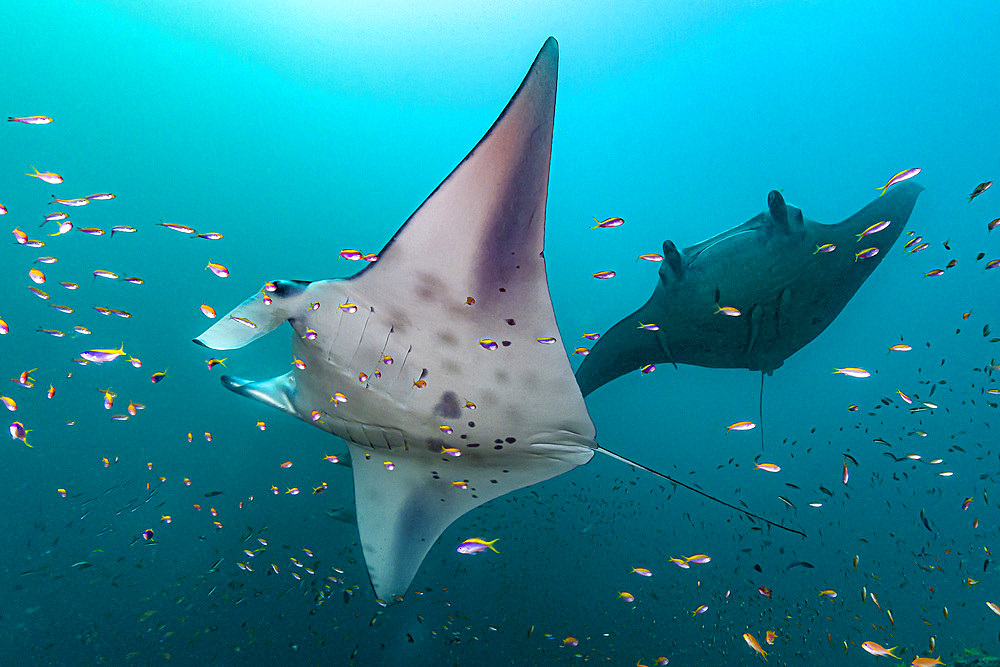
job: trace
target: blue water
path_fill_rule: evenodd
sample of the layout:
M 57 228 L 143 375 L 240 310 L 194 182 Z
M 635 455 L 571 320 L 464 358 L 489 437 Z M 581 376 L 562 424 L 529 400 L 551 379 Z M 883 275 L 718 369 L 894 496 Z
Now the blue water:
M 931 636 L 947 665 L 974 648 L 1000 653 L 997 579 L 996 419 L 996 344 L 998 270 L 983 272 L 984 262 L 1000 257 L 997 189 L 966 201 L 976 184 L 998 177 L 1000 85 L 995 75 L 1000 9 L 993 3 L 734 2 L 622 3 L 368 3 L 364 9 L 305 2 L 81 2 L 41 0 L 5 12 L 3 110 L 9 116 L 48 115 L 51 126 L 0 125 L 0 200 L 4 233 L 17 227 L 48 244 L 40 250 L 0 243 L 0 316 L 11 328 L 0 340 L 1 394 L 15 399 L 32 448 L 9 440 L 0 479 L 7 499 L 0 511 L 0 661 L 4 664 L 543 664 L 557 661 L 694 665 L 758 664 L 741 634 L 776 631 L 770 664 L 869 664 L 864 640 L 926 657 Z M 350 470 L 321 461 L 344 447 L 329 435 L 224 390 L 191 339 L 208 326 L 199 304 L 227 312 L 267 280 L 345 277 L 358 267 L 335 259 L 341 247 L 377 250 L 475 144 L 500 112 L 549 34 L 561 44 L 545 253 L 554 310 L 570 350 L 584 331 L 604 331 L 649 298 L 657 269 L 634 255 L 658 251 L 666 238 L 685 248 L 757 215 L 773 188 L 813 220 L 835 223 L 864 206 L 893 173 L 918 166 L 924 191 L 907 226 L 932 244 L 911 257 L 897 245 L 830 328 L 765 381 L 766 456 L 782 463 L 780 475 L 753 470 L 760 433 L 725 433 L 725 424 L 757 417 L 759 373 L 684 367 L 629 374 L 587 397 L 600 444 L 807 533 L 808 539 L 766 529 L 719 505 L 605 458 L 477 509 L 453 524 L 431 550 L 403 603 L 383 609 L 373 600 L 355 527 L 326 515 L 353 502 Z M 48 237 L 56 223 L 38 228 L 51 199 L 107 191 L 117 198 L 70 210 L 76 227 L 135 226 L 135 235 Z M 287 372 L 288 335 L 286 329 L 227 355 L 227 370 L 262 379 Z M 83 350 L 121 344 L 143 364 L 78 365 L 71 360 Z M 470 534 L 499 538 L 500 554 L 460 556 L 453 547 Z M 225 234 L 221 241 L 192 239 L 155 225 L 167 221 Z M 896 390 L 938 403 L 940 409 L 912 415 Z M 48 302 L 27 291 L 32 266 L 47 273 Z M 260 536 L 269 544 L 251 573 L 237 568 Z M 667 557 L 709 553 L 713 562 L 681 571 Z M 878 371 L 863 382 L 829 373 L 848 364 Z M 90 277 L 96 268 L 144 279 L 142 286 Z M 24 177 L 30 165 L 64 176 L 59 186 Z M 621 228 L 590 231 L 591 217 L 624 217 Z M 130 400 L 147 408 L 127 422 L 110 421 Z M 874 438 L 888 439 L 896 457 L 918 452 L 922 461 L 895 462 Z M 840 480 L 845 451 L 858 460 L 846 487 Z M 6 381 L 37 366 L 31 390 Z M 210 260 L 230 267 L 227 280 L 203 269 Z M 914 350 L 891 356 L 884 350 L 902 337 Z M 100 315 L 94 305 L 127 310 L 131 319 Z M 923 276 L 953 259 L 959 264 L 937 279 Z M 103 410 L 101 388 L 117 393 L 113 411 Z M 291 556 L 316 569 L 315 577 L 293 567 Z M 592 280 L 604 268 L 618 271 L 615 280 Z M 39 254 L 59 257 L 55 265 L 32 264 Z M 38 327 L 67 331 L 63 339 L 36 332 Z

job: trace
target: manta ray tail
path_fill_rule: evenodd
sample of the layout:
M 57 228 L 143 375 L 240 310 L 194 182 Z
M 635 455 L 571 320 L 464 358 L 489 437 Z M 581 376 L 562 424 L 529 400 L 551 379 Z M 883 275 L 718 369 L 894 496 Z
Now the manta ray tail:
M 761 451 L 764 452 L 764 442 L 765 444 L 764 436 L 763 413 L 763 399 L 764 385 L 765 371 L 761 369 L 761 378 L 759 394 L 759 424 L 761 439 Z
M 735 506 L 707 493 L 674 478 L 659 472 L 606 449 L 598 446 L 597 451 L 626 464 L 643 470 L 696 493 L 752 518 L 759 520 L 771 526 L 806 537 L 805 533 L 772 521 L 744 509 Z

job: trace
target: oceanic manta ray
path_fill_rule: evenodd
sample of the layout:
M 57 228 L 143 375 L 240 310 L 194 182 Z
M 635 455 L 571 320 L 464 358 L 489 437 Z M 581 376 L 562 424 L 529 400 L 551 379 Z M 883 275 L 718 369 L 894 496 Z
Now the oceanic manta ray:
M 770 374 L 786 359 L 818 336 L 840 313 L 902 233 L 922 187 L 911 181 L 900 183 L 849 218 L 837 224 L 823 224 L 804 218 L 800 209 L 787 205 L 779 191 L 768 194 L 768 210 L 739 226 L 679 252 L 671 240 L 664 241 L 659 277 L 651 297 L 641 308 L 620 321 L 597 341 L 575 374 L 584 396 L 621 375 L 657 363 L 687 364 L 718 368 L 744 368 Z M 640 327 L 640 323 L 658 325 L 658 331 Z
M 589 461 L 597 450 L 638 468 L 649 469 L 601 448 L 558 332 L 548 290 L 543 253 L 545 212 L 556 92 L 558 45 L 548 38 L 517 92 L 483 139 L 403 225 L 374 261 L 350 279 L 270 282 L 194 340 L 218 351 L 244 346 L 288 321 L 293 327 L 291 372 L 262 382 L 222 376 L 226 388 L 285 411 L 348 442 L 354 479 L 357 524 L 370 579 L 378 598 L 404 594 L 428 551 L 444 530 L 462 514 L 496 497 L 562 474 Z M 785 530 L 795 531 L 723 502 L 735 510 Z M 651 471 L 687 489 L 691 486 Z
M 294 330 L 292 352 L 297 366 L 285 375 L 259 382 L 224 376 L 221 381 L 230 390 L 277 407 L 347 441 L 353 469 L 359 533 L 373 588 L 382 600 L 405 592 L 427 552 L 445 528 L 465 512 L 508 492 L 554 477 L 589 461 L 596 447 L 595 432 L 562 345 L 548 291 L 543 253 L 544 224 L 556 91 L 558 45 L 549 37 L 516 93 L 483 139 L 403 225 L 371 264 L 349 279 L 311 282 L 275 281 L 241 304 L 194 341 L 218 350 L 240 348 L 288 321 Z

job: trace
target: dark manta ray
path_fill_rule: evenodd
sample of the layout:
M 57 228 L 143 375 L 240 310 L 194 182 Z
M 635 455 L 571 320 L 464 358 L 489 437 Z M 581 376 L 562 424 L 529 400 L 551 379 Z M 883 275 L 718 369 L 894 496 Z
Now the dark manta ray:
M 680 252 L 669 239 L 663 243 L 663 260 L 653 294 L 643 307 L 620 321 L 598 340 L 577 371 L 577 379 L 584 396 L 611 380 L 649 364 L 669 362 L 720 368 L 745 368 L 771 374 L 786 359 L 818 336 L 839 314 L 899 237 L 923 188 L 911 181 L 897 185 L 849 218 L 837 224 L 822 224 L 804 218 L 800 209 L 787 205 L 779 192 L 773 190 L 768 197 L 768 210 L 743 224 Z M 880 231 L 864 233 L 884 220 L 890 224 Z M 639 328 L 639 323 L 659 325 L 658 332 Z M 736 308 L 739 316 L 727 316 L 721 308 Z
M 259 382 L 223 376 L 226 388 L 283 410 L 347 441 L 353 470 L 358 531 L 375 593 L 384 600 L 405 592 L 429 549 L 444 530 L 462 514 L 500 495 L 546 480 L 588 462 L 597 450 L 629 462 L 596 446 L 594 429 L 559 337 L 547 285 L 543 252 L 545 211 L 555 102 L 558 46 L 552 37 L 544 45 L 517 92 L 484 138 L 395 234 L 374 263 L 349 279 L 311 282 L 283 281 L 268 284 L 194 341 L 216 350 L 241 347 L 288 321 L 294 330 L 292 353 L 297 366 L 285 375 Z

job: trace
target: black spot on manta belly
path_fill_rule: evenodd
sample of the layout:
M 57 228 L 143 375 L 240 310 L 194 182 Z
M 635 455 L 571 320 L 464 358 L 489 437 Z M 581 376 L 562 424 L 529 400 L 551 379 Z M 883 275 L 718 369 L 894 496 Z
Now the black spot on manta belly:
M 437 404 L 433 407 L 433 414 L 452 419 L 461 418 L 461 408 L 457 394 L 452 391 L 447 391 L 442 393 Z

